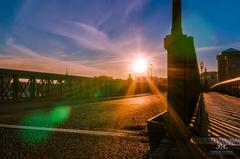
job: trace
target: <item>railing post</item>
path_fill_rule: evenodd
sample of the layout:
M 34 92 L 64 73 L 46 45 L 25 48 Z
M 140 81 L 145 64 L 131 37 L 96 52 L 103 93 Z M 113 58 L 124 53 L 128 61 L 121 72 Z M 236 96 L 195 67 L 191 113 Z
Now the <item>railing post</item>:
M 238 94 L 237 97 L 240 97 L 240 81 L 238 81 L 237 84 L 237 90 Z
M 30 98 L 35 98 L 36 91 L 36 87 L 35 89 L 36 85 L 36 79 L 33 77 L 31 77 L 30 80 Z
M 233 96 L 237 96 L 237 82 L 234 82 L 234 91 L 235 95 Z
M 49 98 L 50 96 L 50 80 L 48 79 L 46 79 L 46 97 Z
M 4 85 L 4 79 L 1 75 L 0 80 L 0 96 L 2 101 L 4 97 L 4 92 L 3 94 L 4 90 L 4 87 L 3 89 Z
M 12 78 L 13 78 L 12 87 L 12 93 L 13 91 L 12 96 L 14 100 L 17 100 L 18 98 L 19 91 L 18 86 L 18 81 L 19 83 L 18 78 L 16 75 L 13 75 Z
M 58 92 L 58 96 L 61 97 L 62 97 L 63 85 L 63 80 L 61 79 L 59 80 L 58 81 L 59 85 L 58 89 L 59 87 Z

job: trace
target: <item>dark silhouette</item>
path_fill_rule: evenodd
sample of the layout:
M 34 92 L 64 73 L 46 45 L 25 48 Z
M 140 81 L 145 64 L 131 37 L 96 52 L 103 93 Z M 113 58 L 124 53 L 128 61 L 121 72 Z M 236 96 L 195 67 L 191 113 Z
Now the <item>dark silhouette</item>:
M 192 116 L 196 106 L 200 91 L 200 79 L 198 69 L 198 65 L 194 45 L 193 38 L 183 34 L 181 27 L 181 0 L 173 0 L 173 14 L 172 31 L 170 35 L 165 38 L 165 47 L 168 52 L 168 104 L 169 112 L 170 116 L 173 116 L 171 109 L 172 108 L 183 122 L 187 125 L 189 122 Z

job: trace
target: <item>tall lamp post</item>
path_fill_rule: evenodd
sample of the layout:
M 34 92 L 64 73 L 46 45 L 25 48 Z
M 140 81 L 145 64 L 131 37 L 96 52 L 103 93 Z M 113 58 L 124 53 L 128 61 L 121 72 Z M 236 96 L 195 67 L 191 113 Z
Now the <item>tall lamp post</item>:
M 201 76 L 200 74 L 202 88 L 203 89 L 204 85 L 203 87 L 204 83 L 203 78 L 203 73 L 204 65 L 203 61 L 201 61 L 200 66 Z
M 153 67 L 152 63 L 148 62 L 148 77 L 149 79 L 152 78 L 152 71 Z
M 203 72 L 204 64 L 201 60 L 200 66 L 201 74 L 201 81 L 203 77 Z

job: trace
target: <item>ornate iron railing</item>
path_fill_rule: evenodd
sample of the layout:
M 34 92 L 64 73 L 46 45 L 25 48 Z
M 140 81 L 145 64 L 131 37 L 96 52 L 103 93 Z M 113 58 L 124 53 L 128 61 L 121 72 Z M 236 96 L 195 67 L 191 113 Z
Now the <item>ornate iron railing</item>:
M 131 81 L 127 80 L 114 79 L 107 77 L 87 77 L 75 76 L 59 74 L 47 73 L 27 71 L 7 69 L 0 68 L 0 101 L 5 100 L 33 99 L 34 98 L 55 98 L 82 97 L 86 98 L 91 97 L 95 98 L 100 97 L 104 97 L 124 95 L 127 90 L 129 86 Z M 140 91 L 136 93 L 141 93 Z

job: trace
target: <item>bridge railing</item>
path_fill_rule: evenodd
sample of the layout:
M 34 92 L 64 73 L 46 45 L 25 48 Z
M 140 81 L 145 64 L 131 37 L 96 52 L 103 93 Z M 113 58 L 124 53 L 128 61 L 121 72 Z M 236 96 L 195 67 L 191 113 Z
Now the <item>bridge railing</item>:
M 213 91 L 222 92 L 222 93 L 237 97 L 240 97 L 240 77 L 236 77 L 238 78 L 235 78 L 221 82 L 216 84 L 211 87 L 212 92 Z
M 131 80 L 113 79 L 110 77 L 101 76 L 99 77 L 86 77 L 66 75 L 49 73 L 45 73 L 28 71 L 17 70 L 5 69 L 0 68 L 0 101 L 9 100 L 29 99 L 44 98 L 96 98 L 126 95 L 130 86 L 131 86 L 132 82 Z M 149 93 L 150 89 L 145 85 L 137 86 L 140 84 L 136 84 L 136 90 L 133 94 Z
M 71 89 L 72 83 L 75 81 L 83 80 L 87 80 L 88 79 L 84 77 L 70 76 L 57 74 L 49 73 L 36 72 L 19 70 L 5 69 L 0 68 L 0 100 L 5 100 L 27 98 L 31 99 L 32 98 L 54 97 L 61 97 L 67 92 Z

